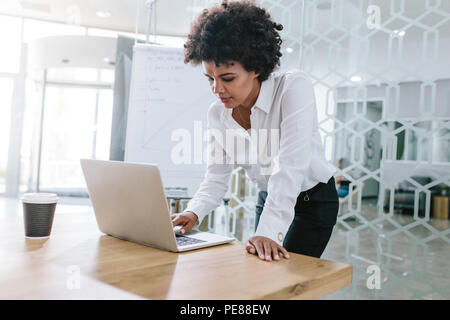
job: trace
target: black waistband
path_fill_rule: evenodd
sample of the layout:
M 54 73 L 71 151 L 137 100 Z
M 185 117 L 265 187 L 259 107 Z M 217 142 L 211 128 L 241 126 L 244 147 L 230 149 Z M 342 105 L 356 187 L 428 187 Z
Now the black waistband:
M 302 196 L 302 200 L 305 195 L 311 196 L 322 188 L 326 186 L 331 184 L 332 185 L 335 187 L 335 180 L 333 175 L 328 181 L 329 182 L 325 183 L 320 182 L 313 187 L 307 190 L 300 193 L 298 197 Z M 259 192 L 263 192 L 267 194 L 267 191 L 261 191 Z
M 319 190 L 323 187 L 329 184 L 335 184 L 335 180 L 333 176 L 327 181 L 329 182 L 325 183 L 320 182 L 313 187 L 307 190 L 300 193 L 300 195 L 311 195 L 313 194 Z

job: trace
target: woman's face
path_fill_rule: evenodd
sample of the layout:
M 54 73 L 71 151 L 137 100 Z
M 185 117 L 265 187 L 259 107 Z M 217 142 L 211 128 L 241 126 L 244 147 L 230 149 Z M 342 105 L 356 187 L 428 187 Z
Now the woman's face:
M 203 61 L 202 64 L 205 76 L 206 76 L 213 92 L 221 100 L 225 107 L 230 108 L 234 108 L 241 105 L 245 107 L 251 108 L 256 101 L 259 93 L 260 85 L 258 78 L 259 75 L 253 71 L 249 72 L 244 68 L 240 62 L 233 61 L 216 66 L 214 62 Z

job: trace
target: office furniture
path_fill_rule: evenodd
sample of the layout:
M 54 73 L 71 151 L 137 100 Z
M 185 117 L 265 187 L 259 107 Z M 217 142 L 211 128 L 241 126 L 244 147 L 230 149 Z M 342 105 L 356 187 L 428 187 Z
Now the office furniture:
M 447 196 L 441 196 L 437 195 L 433 197 L 433 218 L 447 220 L 449 217 L 449 197 Z
M 400 212 L 404 214 L 409 212 L 410 213 L 414 211 L 415 199 L 415 194 L 417 187 L 405 180 L 398 184 L 398 186 L 395 190 L 394 195 L 394 210 Z M 419 216 L 423 217 L 425 215 L 426 205 L 426 194 L 422 191 L 418 196 L 419 199 L 418 204 Z M 410 178 L 414 180 L 421 185 L 426 185 L 431 183 L 432 179 L 430 177 L 420 176 L 414 176 Z M 390 190 L 386 189 L 385 191 L 384 204 L 384 209 L 386 212 L 389 211 L 390 198 Z M 432 197 L 438 193 L 438 189 L 430 188 L 431 195 Z
M 103 234 L 98 230 L 94 214 L 90 212 L 56 212 L 51 235 L 48 239 L 29 239 L 24 236 L 23 218 L 19 208 L 16 212 L 0 211 L 0 291 L 0 299 L 187 299 L 315 299 L 342 288 L 350 284 L 352 280 L 352 266 L 344 263 L 324 260 L 292 253 L 290 259 L 277 262 L 266 262 L 246 252 L 244 245 L 238 242 L 182 253 L 173 253 L 122 240 Z

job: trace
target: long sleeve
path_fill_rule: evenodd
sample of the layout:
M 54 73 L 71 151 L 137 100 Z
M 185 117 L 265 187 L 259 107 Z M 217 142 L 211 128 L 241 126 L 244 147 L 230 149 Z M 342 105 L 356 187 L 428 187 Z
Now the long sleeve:
M 223 148 L 222 133 L 214 127 L 216 121 L 213 108 L 210 108 L 208 115 L 208 126 L 207 167 L 205 177 L 193 197 L 189 202 L 187 208 L 183 211 L 193 211 L 198 217 L 196 225 L 200 225 L 206 215 L 219 206 L 229 186 L 229 181 L 233 169 L 233 165 Z
M 285 236 L 294 217 L 294 209 L 297 198 L 301 191 L 305 176 L 310 165 L 313 129 L 317 121 L 314 91 L 311 81 L 305 77 L 300 76 L 291 82 L 284 92 L 281 101 L 280 145 L 278 156 L 274 159 L 278 161 L 268 181 L 267 188 L 268 195 L 264 207 L 255 235 L 267 237 L 282 245 Z

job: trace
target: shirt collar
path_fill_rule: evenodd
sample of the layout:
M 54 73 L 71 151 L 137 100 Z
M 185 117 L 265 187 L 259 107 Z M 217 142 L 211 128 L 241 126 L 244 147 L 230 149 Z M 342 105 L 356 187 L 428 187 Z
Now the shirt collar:
M 255 107 L 262 110 L 267 114 L 269 113 L 271 108 L 272 104 L 274 81 L 273 74 L 270 74 L 268 79 L 262 82 L 259 94 L 254 106 Z M 231 118 L 232 113 L 232 109 L 229 109 L 224 107 L 221 116 L 221 120 L 223 123 L 224 119 Z

